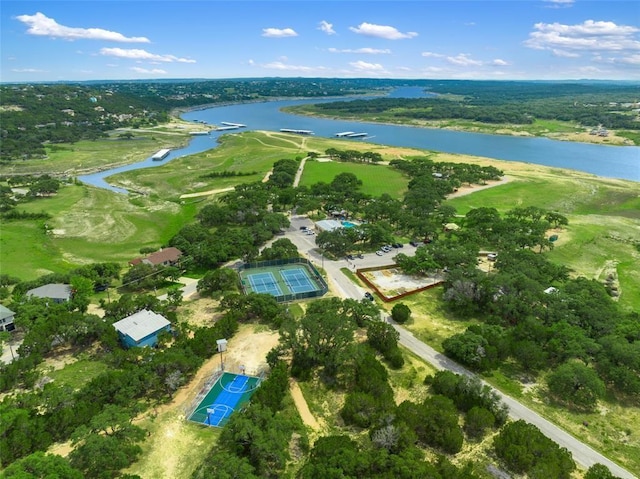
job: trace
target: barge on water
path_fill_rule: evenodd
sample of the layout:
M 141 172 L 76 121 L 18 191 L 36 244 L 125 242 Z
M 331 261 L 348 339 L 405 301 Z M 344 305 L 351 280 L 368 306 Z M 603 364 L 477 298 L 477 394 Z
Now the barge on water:
M 158 161 L 162 160 L 167 157 L 171 150 L 169 149 L 161 149 L 153 155 L 152 155 L 151 159 L 154 161 Z
M 350 131 L 346 131 L 344 132 L 340 132 L 335 134 L 336 137 L 343 137 L 348 136 L 355 133 L 355 132 Z
M 361 132 L 363 133 L 350 133 L 346 135 L 345 136 L 349 138 L 359 138 L 368 136 L 369 135 L 365 132 Z
M 295 129 L 290 129 L 284 128 L 279 130 L 281 131 L 279 132 L 287 133 L 291 133 L 305 135 L 313 135 L 313 131 L 309 130 Z

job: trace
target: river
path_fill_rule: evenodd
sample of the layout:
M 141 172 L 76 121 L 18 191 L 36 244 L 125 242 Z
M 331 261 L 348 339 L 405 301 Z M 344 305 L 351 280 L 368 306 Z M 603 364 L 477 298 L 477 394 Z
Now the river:
M 577 170 L 603 177 L 640 181 L 640 146 L 612 146 L 562 141 L 539 138 L 484 134 L 438 129 L 337 120 L 293 115 L 279 111 L 283 107 L 321 101 L 314 99 L 300 99 L 238 104 L 215 107 L 183 113 L 182 118 L 189 121 L 203 121 L 212 125 L 222 126 L 222 122 L 240 123 L 246 125 L 245 129 L 231 131 L 256 130 L 278 131 L 282 129 L 309 130 L 316 136 L 334 138 L 336 133 L 348 131 L 368 134 L 362 141 L 393 146 L 400 146 L 537 164 L 553 167 Z M 115 174 L 136 169 L 159 166 L 173 159 L 205 151 L 217 147 L 217 138 L 228 131 L 211 133 L 205 136 L 195 136 L 186 147 L 174 150 L 163 161 L 153 161 L 149 158 L 141 162 L 79 177 L 82 182 L 115 191 L 126 193 L 123 189 L 112 186 L 104 179 Z M 417 97 L 423 93 L 417 94 L 415 89 L 408 88 L 393 92 L 392 96 Z

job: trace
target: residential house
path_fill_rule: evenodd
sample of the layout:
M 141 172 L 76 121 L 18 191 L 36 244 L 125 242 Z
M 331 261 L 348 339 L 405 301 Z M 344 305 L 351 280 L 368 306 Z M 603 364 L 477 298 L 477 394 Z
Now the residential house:
M 142 258 L 136 258 L 128 262 L 132 266 L 143 263 L 153 266 L 173 266 L 178 263 L 183 254 L 180 250 L 174 247 L 169 247 L 150 254 L 146 257 Z
M 4 306 L 0 304 L 0 331 L 11 331 L 15 330 L 15 326 L 14 321 L 15 313 Z
M 71 299 L 71 288 L 69 284 L 52 283 L 29 290 L 26 293 L 26 297 L 29 298 L 36 297 L 34 298 L 50 299 L 57 303 L 63 303 Z
M 120 340 L 126 348 L 133 347 L 155 346 L 158 341 L 158 334 L 164 331 L 171 331 L 170 322 L 160 314 L 144 309 L 113 324 L 118 333 Z

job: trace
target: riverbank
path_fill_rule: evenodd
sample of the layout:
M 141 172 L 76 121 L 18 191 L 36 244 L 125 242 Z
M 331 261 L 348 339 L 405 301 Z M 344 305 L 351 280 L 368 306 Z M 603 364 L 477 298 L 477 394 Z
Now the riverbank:
M 445 130 L 494 135 L 522 137 L 543 138 L 560 141 L 613 146 L 637 146 L 632 139 L 617 135 L 615 130 L 608 130 L 607 136 L 601 136 L 590 133 L 590 129 L 568 124 L 564 126 L 568 129 L 572 128 L 575 131 L 555 131 L 536 128 L 529 125 L 495 124 L 479 123 L 452 119 L 444 120 L 433 120 L 401 119 L 391 121 L 387 119 L 363 118 L 356 116 L 346 116 L 326 115 L 308 110 L 306 105 L 283 107 L 282 111 L 289 114 L 336 121 L 351 121 L 366 124 L 372 124 L 413 127 L 437 130 Z

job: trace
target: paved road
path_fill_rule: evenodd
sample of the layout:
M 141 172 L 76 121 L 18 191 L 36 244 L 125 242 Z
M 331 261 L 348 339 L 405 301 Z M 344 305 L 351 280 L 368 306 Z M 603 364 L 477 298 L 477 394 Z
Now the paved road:
M 341 268 L 380 266 L 393 264 L 394 251 L 381 257 L 374 254 L 364 255 L 364 259 L 332 261 L 322 257 L 316 250 L 315 235 L 307 236 L 299 230 L 300 226 L 312 226 L 312 222 L 305 217 L 292 216 L 291 226 L 285 236 L 295 244 L 303 255 L 326 271 L 329 282 L 340 297 L 362 299 L 365 290 L 355 284 L 342 272 Z M 536 426 L 548 437 L 571 452 L 576 463 L 586 468 L 598 463 L 607 466 L 614 475 L 623 479 L 639 479 L 635 475 L 619 466 L 601 454 L 508 395 L 494 389 L 508 407 L 510 417 L 515 420 L 522 419 Z M 392 325 L 400 334 L 399 343 L 440 370 L 449 370 L 458 374 L 475 375 L 470 371 L 445 356 L 418 339 L 410 332 L 396 324 Z M 411 255 L 416 249 L 406 244 L 400 252 Z

